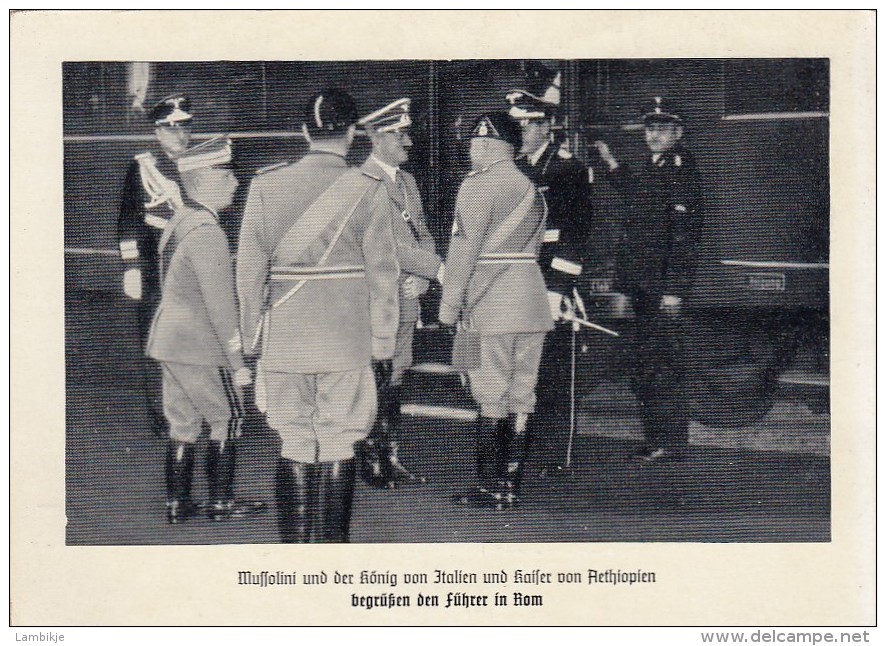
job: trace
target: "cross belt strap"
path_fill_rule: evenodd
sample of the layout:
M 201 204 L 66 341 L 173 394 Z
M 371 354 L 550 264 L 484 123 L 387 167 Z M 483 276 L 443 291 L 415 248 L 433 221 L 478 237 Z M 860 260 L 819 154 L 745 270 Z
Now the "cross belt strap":
M 144 221 L 147 225 L 161 230 L 165 229 L 165 228 L 169 221 L 167 218 L 160 216 L 152 214 L 146 214 L 144 217 Z
M 350 170 L 341 175 L 318 197 L 296 221 L 279 242 L 274 254 L 277 260 L 298 262 L 303 253 L 321 236 L 328 226 L 338 218 L 338 225 L 330 241 L 314 267 L 321 273 L 329 269 L 325 264 L 353 214 L 368 192 L 371 185 L 366 184 L 361 173 Z M 271 311 L 279 307 L 291 299 L 306 283 L 310 278 L 303 276 L 293 276 L 287 271 L 290 267 L 308 272 L 309 266 L 276 265 L 277 275 L 281 276 L 286 272 L 286 280 L 296 280 L 295 285 L 285 294 L 267 306 L 257 326 L 250 348 L 257 347 L 263 329 L 267 326 Z M 282 280 L 271 275 L 272 280 Z

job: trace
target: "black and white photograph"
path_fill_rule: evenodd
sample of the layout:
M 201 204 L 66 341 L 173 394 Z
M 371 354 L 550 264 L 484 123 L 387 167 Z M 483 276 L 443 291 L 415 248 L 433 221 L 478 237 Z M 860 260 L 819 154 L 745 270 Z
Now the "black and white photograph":
M 832 383 L 841 358 L 835 349 L 836 287 L 864 290 L 868 280 L 833 276 L 837 221 L 835 193 L 845 168 L 834 169 L 835 109 L 851 96 L 830 47 L 773 55 L 779 47 L 733 52 L 712 46 L 705 55 L 571 45 L 555 56 L 543 48 L 469 48 L 460 55 L 422 55 L 388 42 L 383 55 L 339 56 L 322 47 L 282 57 L 254 23 L 255 51 L 150 46 L 60 50 L 52 111 L 59 167 L 53 235 L 64 242 L 55 260 L 60 331 L 38 353 L 63 367 L 60 422 L 52 430 L 57 473 L 53 550 L 123 548 L 128 560 L 145 553 L 157 579 L 188 577 L 187 560 L 166 564 L 160 554 L 206 555 L 237 546 L 213 578 L 239 595 L 268 587 L 302 602 L 314 592 L 347 611 L 340 622 L 522 624 L 607 625 L 607 620 L 543 604 L 614 587 L 656 597 L 691 569 L 693 549 L 726 578 L 732 550 L 772 549 L 783 554 L 836 550 L 848 509 L 866 509 L 874 490 L 840 498 L 834 484 L 857 467 L 834 453 L 837 432 L 857 435 L 851 446 L 873 446 L 874 427 L 847 424 Z M 45 467 L 34 446 L 20 455 L 11 442 L 13 471 L 23 474 Z M 519 11 L 455 13 L 528 28 Z M 683 556 L 678 570 L 659 564 L 650 548 L 663 545 Z M 860 625 L 873 616 L 857 607 L 822 621 Z M 844 25 L 869 25 L 864 12 L 835 12 Z M 726 12 L 685 12 L 681 17 L 728 20 Z M 727 612 L 728 623 L 753 625 L 762 619 Z M 432 606 L 419 618 L 391 614 L 418 605 Z M 238 12 L 197 12 L 230 25 Z M 302 614 L 281 620 L 282 626 L 320 623 Z M 681 22 L 678 12 L 649 12 L 649 18 Z M 302 12 L 271 12 L 277 19 L 297 24 Z M 13 415 L 11 434 L 28 432 L 24 418 Z M 601 16 L 599 12 L 566 12 L 578 21 Z M 862 526 L 861 546 L 873 540 L 873 526 Z M 162 11 L 160 17 L 172 22 L 189 12 Z M 468 614 L 433 614 L 454 604 Z M 673 624 L 702 625 L 684 613 Z M 116 16 L 129 26 L 140 11 Z M 239 615 L 236 623 L 273 623 Z
M 830 532 L 828 60 L 790 59 L 511 60 L 294 62 L 66 62 L 63 69 L 65 160 L 66 500 L 68 544 L 161 544 L 239 542 L 828 541 Z

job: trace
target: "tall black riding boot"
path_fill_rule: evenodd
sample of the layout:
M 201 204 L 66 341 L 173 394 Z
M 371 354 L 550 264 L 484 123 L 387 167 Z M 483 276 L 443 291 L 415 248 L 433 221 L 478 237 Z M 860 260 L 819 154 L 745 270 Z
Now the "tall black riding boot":
M 191 486 L 193 477 L 195 448 L 193 444 L 170 439 L 168 443 L 166 458 L 166 477 L 167 499 L 166 505 L 167 519 L 170 524 L 181 523 L 197 514 L 197 507 L 191 498 Z
M 519 501 L 520 489 L 523 471 L 523 465 L 526 457 L 528 444 L 528 416 L 510 415 L 508 419 L 507 429 L 509 433 L 502 469 L 500 475 L 503 484 L 502 493 L 502 502 L 504 507 L 509 507 L 514 505 Z
M 276 491 L 278 514 L 278 524 L 281 543 L 312 543 L 313 502 L 316 496 L 318 480 L 318 468 L 316 464 L 291 461 L 281 457 L 278 461 L 276 477 Z
M 211 521 L 220 521 L 232 518 L 240 518 L 266 509 L 265 501 L 237 501 L 234 496 L 234 479 L 236 463 L 236 452 L 237 440 L 230 439 L 223 442 L 210 440 L 207 451 L 206 470 L 209 488 L 209 502 L 207 508 L 207 514 Z
M 499 490 L 499 475 L 501 467 L 501 447 L 498 441 L 499 420 L 482 416 L 478 418 L 476 432 L 476 454 L 478 478 L 478 485 L 473 489 L 464 493 L 453 495 L 452 500 L 457 504 L 478 507 L 486 507 L 499 508 L 502 499 Z
M 503 481 L 507 472 L 507 463 L 509 446 L 513 432 L 513 415 L 508 416 L 497 421 L 496 430 L 497 461 L 496 467 L 499 481 Z
M 316 504 L 315 542 L 326 543 L 349 543 L 349 529 L 355 481 L 355 465 L 353 459 L 318 463 L 319 471 Z
M 388 459 L 395 484 L 410 483 L 425 483 L 426 479 L 422 476 L 417 475 L 410 471 L 399 459 L 399 438 L 402 431 L 402 415 L 401 411 L 402 401 L 402 385 L 391 386 L 388 404 L 388 430 L 390 438 L 390 448 Z
M 393 445 L 390 435 L 391 422 L 390 415 L 391 406 L 388 400 L 388 390 L 379 393 L 379 401 L 378 410 L 375 422 L 367 438 L 355 444 L 355 451 L 361 479 L 369 486 L 382 489 L 393 488 L 396 484 L 396 478 L 390 458 Z

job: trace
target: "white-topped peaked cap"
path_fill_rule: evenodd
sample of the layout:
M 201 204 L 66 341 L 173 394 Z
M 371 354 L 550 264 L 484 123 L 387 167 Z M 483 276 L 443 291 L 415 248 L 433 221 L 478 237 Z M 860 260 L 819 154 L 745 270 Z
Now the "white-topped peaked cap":
M 551 79 L 539 79 L 541 84 L 537 83 L 528 90 L 519 88 L 511 90 L 505 97 L 506 101 L 511 105 L 509 112 L 510 116 L 515 119 L 542 119 L 550 117 L 559 108 L 561 96 L 560 90 L 561 80 L 561 72 L 556 72 Z
M 232 149 L 230 137 L 224 135 L 220 135 L 192 147 L 181 153 L 176 160 L 177 167 L 180 173 L 196 169 L 229 164 L 232 160 Z
M 181 94 L 174 94 L 163 98 L 154 105 L 151 109 L 148 116 L 154 125 L 159 126 L 176 126 L 183 125 L 190 121 L 194 116 L 190 113 L 190 102 L 189 98 Z
M 408 127 L 413 123 L 410 114 L 411 98 L 401 98 L 359 119 L 358 124 L 365 128 L 369 128 L 377 132 L 392 132 L 401 130 Z

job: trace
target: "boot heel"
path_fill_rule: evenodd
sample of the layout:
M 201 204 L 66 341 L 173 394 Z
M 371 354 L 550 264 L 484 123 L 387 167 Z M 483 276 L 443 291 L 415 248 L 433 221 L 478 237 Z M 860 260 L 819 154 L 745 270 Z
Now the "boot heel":
M 234 477 L 236 465 L 236 440 L 230 439 L 225 442 L 210 440 L 208 449 L 206 467 L 210 496 L 206 511 L 207 517 L 214 522 L 218 522 L 230 519 L 239 519 L 265 510 L 267 506 L 263 501 L 255 501 L 251 500 L 243 501 L 236 500 L 234 496 Z

